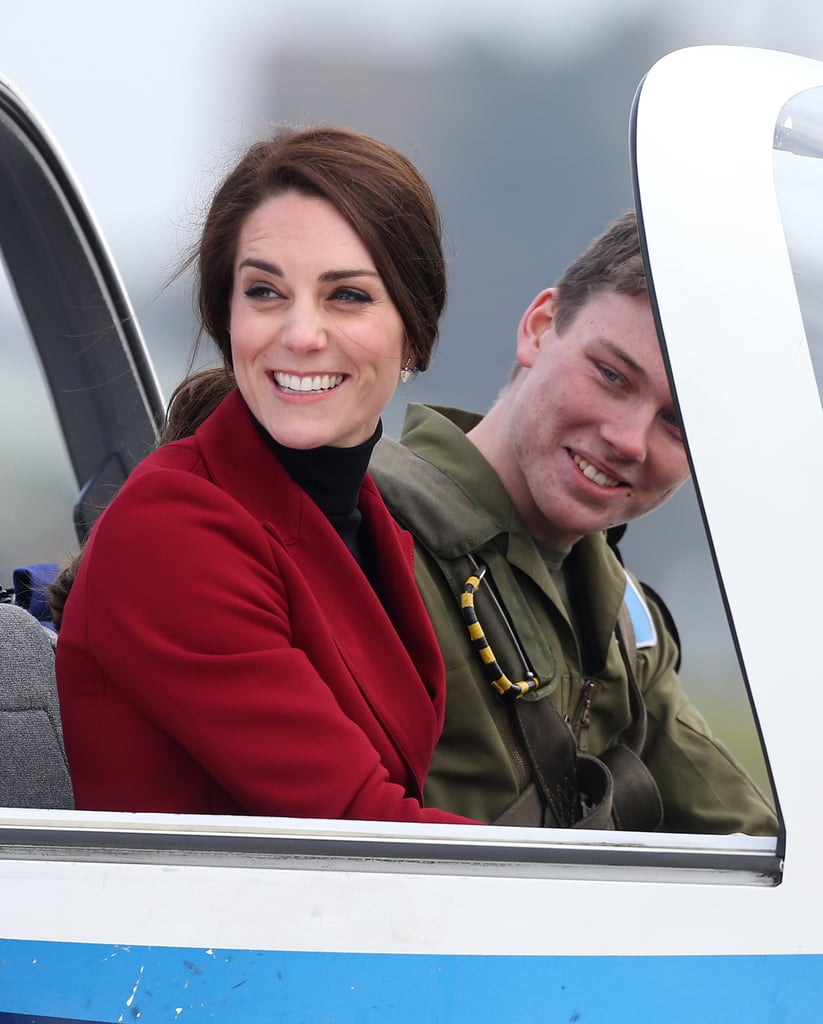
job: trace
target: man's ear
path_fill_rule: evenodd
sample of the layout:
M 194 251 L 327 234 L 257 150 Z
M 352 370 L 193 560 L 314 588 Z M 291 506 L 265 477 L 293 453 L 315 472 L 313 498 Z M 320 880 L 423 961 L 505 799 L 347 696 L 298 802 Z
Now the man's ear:
M 517 337 L 517 359 L 521 366 L 528 367 L 532 365 L 553 323 L 557 299 L 556 289 L 548 288 L 538 294 L 523 314 L 519 325 Z

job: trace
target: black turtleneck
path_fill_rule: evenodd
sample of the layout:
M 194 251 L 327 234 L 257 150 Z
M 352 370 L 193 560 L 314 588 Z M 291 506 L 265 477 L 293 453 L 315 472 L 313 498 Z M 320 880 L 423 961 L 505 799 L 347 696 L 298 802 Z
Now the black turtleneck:
M 376 577 L 373 571 L 372 554 L 368 539 L 360 529 L 361 515 L 358 505 L 359 494 L 372 452 L 382 434 L 382 423 L 380 420 L 371 438 L 354 447 L 337 447 L 325 446 L 304 450 L 285 447 L 272 438 L 262 426 L 257 424 L 267 443 L 277 456 L 292 479 L 314 501 L 329 520 L 370 580 L 374 584 Z

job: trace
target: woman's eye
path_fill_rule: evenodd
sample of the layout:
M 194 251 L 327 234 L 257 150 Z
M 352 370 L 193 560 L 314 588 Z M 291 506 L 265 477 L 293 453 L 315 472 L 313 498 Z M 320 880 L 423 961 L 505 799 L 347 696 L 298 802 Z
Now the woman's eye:
M 336 301 L 341 301 L 345 303 L 369 303 L 373 301 L 370 295 L 360 289 L 349 287 L 339 287 L 333 292 L 331 298 Z
M 248 298 L 257 299 L 265 299 L 280 296 L 275 288 L 269 285 L 261 284 L 254 284 L 245 289 L 244 293 Z

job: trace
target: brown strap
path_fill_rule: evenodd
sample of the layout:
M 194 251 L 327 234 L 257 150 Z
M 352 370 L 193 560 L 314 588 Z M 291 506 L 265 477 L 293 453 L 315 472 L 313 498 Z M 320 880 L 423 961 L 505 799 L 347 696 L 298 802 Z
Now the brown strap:
M 536 782 L 532 782 L 509 807 L 493 823 L 499 825 L 529 827 L 570 827 L 580 829 L 590 829 L 607 830 L 616 828 L 612 817 L 613 801 L 613 782 L 611 774 L 599 760 L 588 755 L 581 755 L 576 759 L 574 819 L 567 823 L 559 822 L 547 805 Z
M 663 805 L 657 785 L 644 762 L 629 748 L 620 742 L 602 752 L 600 758 L 613 779 L 613 797 L 612 816 L 615 828 L 626 831 L 654 831 L 661 827 L 663 816 Z
M 534 776 L 534 781 L 545 804 L 545 814 L 542 824 L 549 827 L 573 827 L 580 816 L 578 793 L 577 764 L 577 747 L 570 728 L 549 699 L 534 701 L 513 700 L 513 717 L 518 727 Z
M 614 781 L 611 774 L 599 759 L 587 754 L 581 754 L 578 759 L 578 783 L 582 816 L 575 828 L 606 830 L 615 828 L 613 817 Z
M 621 742 L 640 755 L 645 743 L 647 720 L 645 704 L 637 680 L 636 668 L 637 660 L 637 647 L 634 629 L 629 610 L 624 600 L 621 604 L 618 614 L 615 634 L 629 685 L 629 695 L 632 723 L 621 736 Z
M 545 805 L 535 783 L 531 782 L 518 797 L 492 824 L 509 826 L 530 827 L 544 827 Z
M 635 663 L 637 654 L 633 628 L 627 607 L 622 604 L 616 632 L 628 680 L 632 722 L 617 744 L 602 753 L 599 758 L 579 753 L 572 731 L 549 699 L 512 701 L 512 715 L 522 739 L 535 780 L 494 823 L 508 825 L 652 831 L 660 827 L 663 815 L 662 801 L 654 779 L 640 758 L 646 734 L 646 708 L 637 682 Z M 501 627 L 499 608 L 488 600 L 480 616 L 492 647 L 506 658 L 506 664 L 519 664 L 521 659 L 505 627 Z
M 618 616 L 616 635 L 628 682 L 633 723 L 620 737 L 618 743 L 604 751 L 600 756 L 614 779 L 614 806 L 612 812 L 616 828 L 629 831 L 654 831 L 661 826 L 663 818 L 663 805 L 657 785 L 641 758 L 646 736 L 647 718 L 645 703 L 640 690 L 636 675 L 637 650 L 634 629 L 627 606 L 623 601 Z

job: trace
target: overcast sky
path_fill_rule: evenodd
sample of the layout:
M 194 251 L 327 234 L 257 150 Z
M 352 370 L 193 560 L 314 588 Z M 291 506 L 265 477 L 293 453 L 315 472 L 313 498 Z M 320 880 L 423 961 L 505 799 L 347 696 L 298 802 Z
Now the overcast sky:
M 508 0 L 504 5 L 465 0 L 365 0 L 343 8 L 337 0 L 304 0 L 297 4 L 274 0 L 145 0 L 131 5 L 102 0 L 0 0 L 3 10 L 0 38 L 0 73 L 24 94 L 58 141 L 78 177 L 117 256 L 134 244 L 168 253 L 203 176 L 232 143 L 254 131 L 253 114 L 248 105 L 254 61 L 249 56 L 265 42 L 274 47 L 410 62 L 448 61 L 450 52 L 469 43 L 516 52 L 523 61 L 565 61 L 630 18 L 659 25 L 661 52 L 696 43 L 717 42 L 765 46 L 823 58 L 823 5 L 817 0 L 603 0 Z

